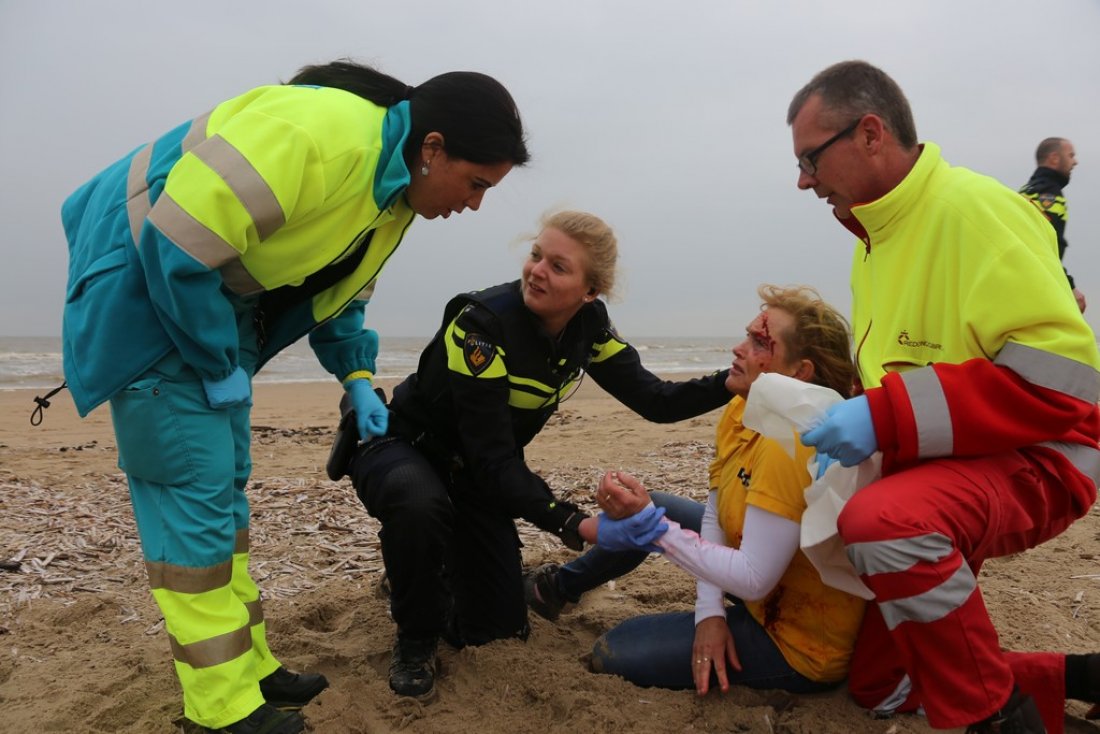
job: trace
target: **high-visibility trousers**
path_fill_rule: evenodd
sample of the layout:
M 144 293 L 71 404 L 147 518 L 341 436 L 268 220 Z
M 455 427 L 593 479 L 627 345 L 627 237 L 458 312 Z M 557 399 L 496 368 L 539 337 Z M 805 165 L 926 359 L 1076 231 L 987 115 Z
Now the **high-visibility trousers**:
M 250 406 L 218 410 L 209 408 L 200 378 L 173 352 L 109 401 L 120 455 L 119 465 L 126 475 L 153 596 L 162 612 L 184 698 L 184 716 L 203 726 L 217 729 L 246 717 L 264 702 L 257 682 L 280 666 L 268 649 L 259 591 L 247 572 L 249 513 L 244 488 L 250 473 Z
M 1064 657 L 1055 655 L 1028 658 L 1003 653 L 975 579 L 985 559 L 1024 551 L 1058 534 L 1085 512 L 1056 477 L 1039 462 L 1017 451 L 984 457 L 939 459 L 925 462 L 867 485 L 850 499 L 838 519 L 838 529 L 855 568 L 876 597 L 869 606 L 851 663 L 850 687 L 856 700 L 869 708 L 911 710 L 922 705 L 931 725 L 938 728 L 963 727 L 993 714 L 1009 699 L 1014 683 L 1036 696 L 1045 720 L 1064 703 Z M 1047 720 L 1048 730 L 1055 731 L 1061 727 Z M 1035 691 L 1037 682 L 1046 690 Z

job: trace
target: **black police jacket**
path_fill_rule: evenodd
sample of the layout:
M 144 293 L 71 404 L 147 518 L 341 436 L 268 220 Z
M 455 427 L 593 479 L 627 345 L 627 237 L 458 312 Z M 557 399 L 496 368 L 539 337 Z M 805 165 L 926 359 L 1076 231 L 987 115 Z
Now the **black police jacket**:
M 391 434 L 399 434 L 457 469 L 452 473 L 453 486 L 473 500 L 514 517 L 523 517 L 546 531 L 557 532 L 574 507 L 556 501 L 546 482 L 526 466 L 523 451 L 586 373 L 623 404 L 650 421 L 671 422 L 696 416 L 725 405 L 731 397 L 724 386 L 727 370 L 684 382 L 663 381 L 643 367 L 637 351 L 617 335 L 600 300 L 583 305 L 557 340 L 546 333 L 537 317 L 524 305 L 519 280 L 455 297 L 446 305 L 441 327 L 422 354 L 417 372 L 396 387 L 391 404 Z
M 1042 210 L 1054 229 L 1057 237 L 1059 258 L 1063 260 L 1068 243 L 1065 237 L 1065 232 L 1068 216 L 1068 209 L 1063 190 L 1070 180 L 1067 176 L 1049 167 L 1039 166 L 1025 185 L 1019 192 L 1032 201 Z M 1076 287 L 1073 277 L 1063 268 L 1071 287 Z

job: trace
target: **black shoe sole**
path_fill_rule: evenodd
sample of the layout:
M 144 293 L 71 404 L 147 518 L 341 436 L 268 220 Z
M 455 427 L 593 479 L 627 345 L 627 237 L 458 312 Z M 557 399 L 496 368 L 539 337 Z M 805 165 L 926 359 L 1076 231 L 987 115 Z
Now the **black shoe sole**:
M 287 712 L 300 712 L 306 704 L 295 703 L 293 704 L 289 704 L 267 701 L 267 703 L 280 711 Z
M 438 696 L 438 687 L 433 684 L 433 687 L 423 694 L 416 695 L 402 694 L 396 691 L 391 686 L 391 692 L 400 699 L 409 699 L 419 702 L 417 703 L 427 704 L 435 701 Z
M 320 693 L 314 695 L 309 701 L 303 702 L 297 702 L 270 700 L 265 700 L 266 703 L 281 711 L 299 711 L 314 700 L 313 699 Z

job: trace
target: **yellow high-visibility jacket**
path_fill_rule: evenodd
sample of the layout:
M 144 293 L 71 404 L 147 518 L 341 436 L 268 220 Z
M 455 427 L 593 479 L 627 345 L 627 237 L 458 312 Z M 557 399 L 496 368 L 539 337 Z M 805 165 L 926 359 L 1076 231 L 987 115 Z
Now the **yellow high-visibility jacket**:
M 238 339 L 234 308 L 256 306 L 261 335 L 259 366 L 306 333 L 323 366 L 339 378 L 360 370 L 374 371 L 378 335 L 363 327 L 363 310 L 380 272 L 415 216 L 402 196 L 410 177 L 401 153 L 410 127 L 407 101 L 386 109 L 344 90 L 304 86 L 264 86 L 225 102 L 120 159 L 75 192 L 63 205 L 62 216 L 71 254 L 63 329 L 64 372 L 79 412 L 84 416 L 175 348 L 202 378 L 218 381 L 238 366 Z

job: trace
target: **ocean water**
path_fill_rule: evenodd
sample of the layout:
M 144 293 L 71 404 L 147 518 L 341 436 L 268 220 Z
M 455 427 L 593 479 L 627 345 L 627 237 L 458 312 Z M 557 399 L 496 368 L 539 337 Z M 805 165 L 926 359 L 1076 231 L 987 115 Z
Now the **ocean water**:
M 639 351 L 644 365 L 653 372 L 664 374 L 702 374 L 727 367 L 731 360 L 730 350 L 731 343 L 728 337 L 648 337 L 629 339 L 633 346 Z M 0 389 L 49 388 L 62 383 L 61 340 L 54 337 L 0 337 Z M 302 340 L 284 351 L 266 365 L 256 378 L 258 383 L 287 383 L 329 381 L 333 378 L 321 368 L 306 341 Z M 377 361 L 378 377 L 401 378 L 415 371 L 420 353 L 431 337 L 395 337 L 383 336 Z

